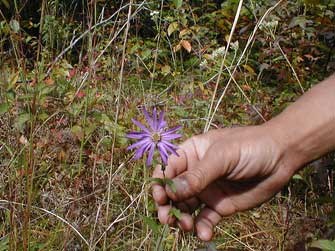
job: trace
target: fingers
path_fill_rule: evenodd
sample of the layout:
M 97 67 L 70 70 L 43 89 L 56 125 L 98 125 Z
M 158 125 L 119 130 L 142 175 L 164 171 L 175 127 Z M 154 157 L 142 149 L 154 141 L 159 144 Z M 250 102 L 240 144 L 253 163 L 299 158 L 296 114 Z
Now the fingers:
M 195 225 L 196 231 L 199 238 L 204 241 L 208 241 L 212 239 L 213 233 L 213 228 L 218 224 L 222 217 L 215 211 L 207 207 L 206 207 L 201 210 L 201 211 L 197 217 L 196 216 Z
M 182 201 L 191 197 L 193 197 L 202 192 L 206 187 L 217 179 L 223 176 L 238 159 L 234 151 L 228 149 L 220 144 L 214 144 L 206 151 L 205 155 L 192 166 L 189 166 L 187 170 L 172 180 L 176 188 L 176 192 L 172 192 L 171 188 L 167 187 L 166 190 L 168 197 L 175 201 Z
M 169 201 L 164 187 L 156 183 L 152 187 L 152 194 L 157 206 L 158 214 L 159 221 L 163 224 L 167 224 L 171 225 L 178 224 L 179 227 L 185 231 L 191 231 L 193 228 L 193 218 L 190 214 L 200 205 L 199 199 L 193 198 L 178 205 L 177 208 L 180 208 L 182 211 L 181 217 L 178 221 L 170 215 L 171 206 L 168 205 Z M 188 157 L 189 153 L 186 153 L 191 149 L 189 146 L 189 140 L 181 145 L 178 151 L 179 156 L 171 155 L 168 161 L 168 165 L 165 170 L 165 178 L 171 179 L 186 170 L 188 161 Z M 163 179 L 164 177 L 161 166 L 157 166 L 153 173 L 153 178 L 159 178 Z
M 177 222 L 177 219 L 171 215 L 170 214 L 171 207 L 170 205 L 166 205 L 164 206 L 159 206 L 158 209 L 158 217 L 161 224 L 167 224 L 171 226 L 176 224 L 179 226 L 178 227 L 187 232 L 192 230 L 194 225 L 194 221 L 192 216 L 190 214 L 186 213 L 181 213 L 180 219 Z
M 185 201 L 181 202 L 175 204 L 177 208 L 184 212 L 191 214 L 197 209 L 200 207 L 201 203 L 201 202 L 198 198 L 194 197 L 191 198 Z
M 170 157 L 168 161 L 168 165 L 165 169 L 164 174 L 165 172 L 165 178 L 171 179 L 176 176 L 184 170 L 186 169 L 187 163 L 187 158 L 185 153 L 183 149 L 182 148 L 177 151 L 179 155 L 179 157 L 174 155 Z M 155 201 L 158 205 L 163 205 L 167 203 L 168 202 L 168 198 L 164 187 L 156 183 L 152 185 L 152 191 L 153 197 Z M 153 178 L 159 178 L 163 180 L 164 176 L 161 165 L 158 165 L 154 170 L 153 174 Z
M 181 144 L 177 152 L 179 156 L 174 155 L 170 155 L 168 161 L 168 165 L 165 169 L 165 178 L 171 179 L 175 177 L 186 170 L 189 164 L 193 164 L 196 155 L 194 149 L 193 141 L 190 139 Z M 165 188 L 164 188 L 158 184 L 153 184 L 152 189 L 153 197 L 157 204 L 162 205 L 166 204 L 168 202 L 168 198 L 166 194 Z M 160 166 L 156 166 L 153 173 L 153 178 L 159 178 L 163 179 L 164 177 L 163 173 Z

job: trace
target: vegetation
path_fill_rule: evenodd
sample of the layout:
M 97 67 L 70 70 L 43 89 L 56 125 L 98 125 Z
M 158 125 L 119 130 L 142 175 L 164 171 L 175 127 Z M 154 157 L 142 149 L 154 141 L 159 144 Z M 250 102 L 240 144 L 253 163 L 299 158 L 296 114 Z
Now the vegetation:
M 312 164 L 295 176 L 291 183 L 271 201 L 253 210 L 226 219 L 218 226 L 213 243 L 202 243 L 190 233 L 183 233 L 178 228 L 162 226 L 157 221 L 155 208 L 150 193 L 150 175 L 152 170 L 145 167 L 145 161 L 131 161 L 131 153 L 125 149 L 132 143 L 124 135 L 136 129 L 130 119 L 141 115 L 139 108 L 144 105 L 167 111 L 169 125 L 183 124 L 182 140 L 208 129 L 261 123 L 276 115 L 313 85 L 335 71 L 335 3 L 331 0 L 266 0 L 254 1 L 220 0 L 192 1 L 181 0 L 159 1 L 128 1 L 0 0 L 0 250 L 195 250 L 311 250 L 317 248 L 334 251 L 335 222 L 334 205 L 334 156 L 330 155 Z

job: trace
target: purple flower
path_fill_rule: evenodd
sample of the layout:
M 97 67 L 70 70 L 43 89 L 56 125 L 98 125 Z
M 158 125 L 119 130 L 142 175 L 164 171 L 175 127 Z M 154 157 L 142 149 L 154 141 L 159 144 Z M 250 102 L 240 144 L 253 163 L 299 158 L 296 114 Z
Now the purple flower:
M 152 117 L 144 107 L 143 109 L 143 113 L 146 120 L 149 126 L 147 127 L 138 121 L 132 118 L 132 122 L 141 129 L 139 132 L 131 132 L 126 135 L 126 137 L 137 140 L 137 142 L 129 146 L 127 149 L 128 150 L 136 149 L 134 158 L 135 160 L 141 158 L 147 151 L 147 156 L 146 165 L 151 166 L 155 149 L 157 149 L 161 157 L 162 161 L 166 166 L 169 154 L 174 154 L 179 156 L 176 151 L 178 147 L 170 142 L 170 141 L 181 137 L 181 134 L 176 133 L 182 126 L 178 126 L 170 129 L 167 128 L 167 124 L 164 118 L 164 113 L 162 110 L 158 116 L 156 109 L 157 108 L 153 108 Z

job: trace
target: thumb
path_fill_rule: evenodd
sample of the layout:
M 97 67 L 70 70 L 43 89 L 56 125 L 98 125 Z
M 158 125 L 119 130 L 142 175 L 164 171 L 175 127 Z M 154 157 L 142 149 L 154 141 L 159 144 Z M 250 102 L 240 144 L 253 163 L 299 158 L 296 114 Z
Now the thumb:
M 203 158 L 198 161 L 191 166 L 187 166 L 187 169 L 172 180 L 173 184 L 172 186 L 166 186 L 166 190 L 168 197 L 175 201 L 182 201 L 191 197 L 196 196 L 200 193 L 210 184 L 217 179 L 226 175 L 227 172 L 234 161 L 235 157 L 232 153 L 231 149 L 223 150 L 221 145 L 219 151 L 217 146 L 214 145 L 208 149 Z

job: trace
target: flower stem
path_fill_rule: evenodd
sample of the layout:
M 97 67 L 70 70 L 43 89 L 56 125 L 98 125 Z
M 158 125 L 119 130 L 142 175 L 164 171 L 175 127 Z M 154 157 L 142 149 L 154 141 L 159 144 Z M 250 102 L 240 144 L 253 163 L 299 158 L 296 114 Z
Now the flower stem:
M 166 168 L 163 164 L 161 167 L 161 171 L 163 172 L 163 177 L 165 181 L 166 177 L 165 172 Z

